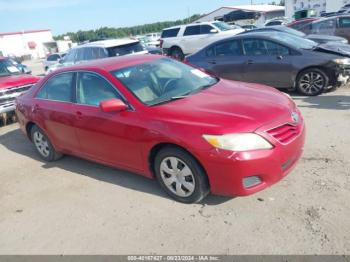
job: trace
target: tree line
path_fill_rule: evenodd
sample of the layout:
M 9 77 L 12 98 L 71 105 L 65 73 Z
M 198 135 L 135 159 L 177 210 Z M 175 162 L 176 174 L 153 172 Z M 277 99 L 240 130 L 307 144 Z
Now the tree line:
M 165 28 L 182 24 L 190 23 L 196 20 L 202 16 L 198 14 L 195 14 L 188 18 L 180 20 L 159 22 L 141 25 L 129 27 L 122 27 L 118 28 L 110 27 L 102 27 L 98 29 L 94 30 L 90 30 L 84 31 L 80 30 L 77 32 L 69 32 L 65 34 L 59 35 L 54 37 L 55 40 L 62 40 L 65 36 L 69 36 L 72 41 L 80 43 L 85 41 L 101 39 L 118 38 L 128 37 L 132 36 L 141 35 L 154 32 L 159 32 Z

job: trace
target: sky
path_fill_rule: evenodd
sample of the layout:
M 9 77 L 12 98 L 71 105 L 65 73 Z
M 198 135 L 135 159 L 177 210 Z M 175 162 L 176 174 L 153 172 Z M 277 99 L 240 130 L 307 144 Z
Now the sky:
M 223 6 L 241 5 L 250 4 L 251 0 L 146 0 L 0 0 L 0 33 L 26 30 L 51 29 L 54 35 L 62 34 L 68 32 L 75 32 L 79 30 L 83 30 L 96 29 L 104 26 L 115 27 L 120 27 L 138 25 L 148 23 L 181 19 L 185 18 L 190 14 L 204 14 Z M 271 2 L 266 0 L 252 0 L 256 4 Z

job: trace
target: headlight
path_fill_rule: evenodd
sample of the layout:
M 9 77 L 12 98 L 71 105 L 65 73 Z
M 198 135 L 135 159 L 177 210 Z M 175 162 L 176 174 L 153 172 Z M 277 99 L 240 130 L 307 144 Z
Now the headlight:
M 274 147 L 266 140 L 260 136 L 256 134 L 252 133 L 239 133 L 237 134 L 230 134 L 215 136 L 217 135 L 203 135 L 203 138 L 210 144 L 214 147 L 217 148 L 234 151 L 248 151 L 253 150 L 270 149 Z
M 333 62 L 337 63 L 335 64 L 346 65 L 350 65 L 350 59 L 346 58 L 344 59 L 334 59 Z

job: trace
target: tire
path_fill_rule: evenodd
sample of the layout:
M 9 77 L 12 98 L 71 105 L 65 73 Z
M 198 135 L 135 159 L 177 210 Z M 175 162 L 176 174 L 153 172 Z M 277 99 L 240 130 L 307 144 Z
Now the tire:
M 170 56 L 175 59 L 181 61 L 183 61 L 185 56 L 184 55 L 183 50 L 182 52 L 181 48 L 177 47 L 172 47 L 174 48 L 171 48 Z
M 52 162 L 57 160 L 61 158 L 63 155 L 55 150 L 52 144 L 47 136 L 40 128 L 35 125 L 31 128 L 31 138 L 36 150 L 42 159 L 48 162 Z
M 329 78 L 325 72 L 319 69 L 315 68 L 310 68 L 312 69 L 307 69 L 299 73 L 298 77 L 297 78 L 296 87 L 299 93 L 306 96 L 316 96 L 324 92 L 327 88 L 329 84 Z
M 177 201 L 188 204 L 193 203 L 198 203 L 207 196 L 210 190 L 207 176 L 203 169 L 193 156 L 181 149 L 176 147 L 165 147 L 159 151 L 155 158 L 154 165 L 155 174 L 158 181 L 163 190 L 170 196 Z M 173 166 L 177 167 L 175 172 Z

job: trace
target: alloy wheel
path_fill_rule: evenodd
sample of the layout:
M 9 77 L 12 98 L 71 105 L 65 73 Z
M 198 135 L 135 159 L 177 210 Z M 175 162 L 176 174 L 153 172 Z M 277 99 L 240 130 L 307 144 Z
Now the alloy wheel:
M 316 72 L 309 72 L 305 74 L 300 78 L 299 88 L 304 92 L 304 93 L 312 95 L 313 94 L 318 93 L 325 88 L 325 80 L 323 76 L 320 73 Z
M 42 156 L 46 158 L 47 157 L 50 155 L 50 151 L 49 144 L 47 140 L 43 134 L 41 132 L 37 131 L 35 133 L 34 131 L 33 140 L 35 141 L 33 141 L 38 151 Z
M 185 162 L 176 157 L 167 157 L 161 162 L 160 169 L 161 178 L 168 189 L 173 193 L 180 197 L 188 197 L 194 193 L 195 187 L 195 179 L 193 174 L 191 170 Z

